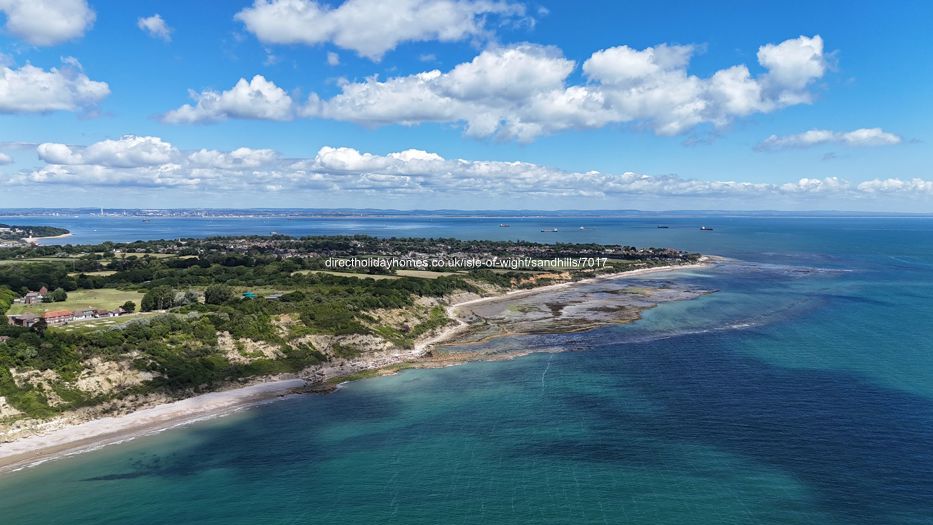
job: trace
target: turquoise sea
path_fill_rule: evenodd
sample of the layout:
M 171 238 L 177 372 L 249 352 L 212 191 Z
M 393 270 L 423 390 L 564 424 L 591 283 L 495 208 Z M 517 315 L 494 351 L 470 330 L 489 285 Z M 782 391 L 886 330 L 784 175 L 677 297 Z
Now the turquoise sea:
M 718 291 L 694 301 L 662 304 L 633 324 L 568 335 L 530 336 L 490 342 L 491 347 L 561 348 L 568 351 L 433 370 L 421 370 L 348 384 L 332 394 L 295 397 L 0 476 L 0 524 L 39 524 L 622 523 L 641 524 L 933 524 L 933 218 L 765 218 L 513 219 L 510 228 L 498 228 L 503 219 L 405 218 L 356 220 L 156 219 L 146 224 L 137 219 L 0 218 L 0 222 L 55 224 L 74 230 L 73 242 L 242 233 L 343 233 L 604 242 L 684 248 L 737 259 L 720 267 L 643 277 L 651 282 L 683 281 Z M 702 223 L 716 231 L 699 232 Z

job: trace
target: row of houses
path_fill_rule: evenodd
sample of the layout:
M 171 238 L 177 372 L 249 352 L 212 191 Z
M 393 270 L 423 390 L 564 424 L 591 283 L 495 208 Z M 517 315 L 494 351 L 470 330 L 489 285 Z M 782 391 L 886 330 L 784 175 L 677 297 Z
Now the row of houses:
M 124 309 L 120 308 L 112 310 L 88 308 L 71 311 L 67 310 L 46 311 L 38 315 L 30 313 L 8 316 L 9 323 L 16 326 L 31 327 L 37 323 L 40 319 L 44 319 L 49 326 L 58 326 L 67 324 L 71 322 L 92 319 L 107 318 L 118 317 L 127 313 Z

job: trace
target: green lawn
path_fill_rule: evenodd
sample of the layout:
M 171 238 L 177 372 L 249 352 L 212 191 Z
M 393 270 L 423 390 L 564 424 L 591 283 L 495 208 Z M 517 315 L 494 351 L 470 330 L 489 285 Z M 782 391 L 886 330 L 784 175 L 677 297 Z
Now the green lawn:
M 283 289 L 283 288 L 269 285 L 271 286 L 232 286 L 234 292 L 238 298 L 245 292 L 249 291 L 254 293 L 261 297 L 273 294 L 284 294 L 295 290 L 293 289 Z M 203 291 L 203 287 L 199 289 Z
M 398 276 L 390 275 L 380 275 L 376 274 L 374 275 L 361 273 L 339 272 L 335 271 L 313 270 L 301 270 L 294 272 L 294 274 L 303 275 L 314 273 L 333 275 L 342 277 L 361 278 L 371 278 L 376 280 L 385 279 L 398 279 Z
M 384 275 L 333 271 L 315 270 L 301 270 L 294 272 L 294 274 L 305 275 L 313 273 L 319 273 L 344 277 L 365 278 L 371 278 L 376 280 L 385 279 L 396 279 L 402 277 L 409 277 L 435 279 L 444 276 L 456 275 L 460 272 L 437 272 L 421 270 L 403 270 L 396 270 L 396 275 Z
M 459 272 L 438 272 L 423 270 L 411 270 L 404 269 L 396 271 L 397 275 L 407 277 L 434 279 L 444 276 L 458 275 Z
M 73 260 L 85 254 L 79 255 L 54 256 L 44 257 L 36 257 L 0 260 L 0 266 L 7 265 L 56 262 L 61 263 L 71 263 Z M 105 264 L 115 261 L 122 257 L 127 257 L 134 256 L 138 258 L 149 257 L 159 259 L 163 259 L 176 257 L 182 259 L 197 258 L 194 255 L 180 256 L 174 254 L 152 253 L 126 253 L 114 258 L 102 259 L 98 262 Z M 87 272 L 91 274 L 95 272 Z M 96 255 L 103 255 L 99 253 Z
M 64 257 L 36 257 L 34 258 L 8 259 L 0 260 L 0 265 L 14 265 L 21 264 L 44 263 L 52 262 L 65 263 L 70 263 L 72 258 Z
M 55 329 L 67 332 L 85 332 L 109 328 L 122 327 L 131 322 L 145 318 L 164 314 L 160 312 L 142 312 L 140 313 L 129 314 L 113 318 L 104 318 L 89 320 L 78 321 Z
M 117 271 L 107 270 L 101 270 L 103 271 L 79 272 L 71 272 L 67 275 L 72 276 L 78 276 L 83 274 L 89 276 L 101 276 L 99 277 L 114 275 Z
M 38 315 L 46 311 L 63 310 L 75 310 L 80 308 L 115 309 L 129 300 L 134 301 L 139 306 L 144 293 L 136 291 L 128 291 L 113 289 L 99 289 L 97 290 L 80 290 L 69 292 L 67 301 L 61 302 L 30 305 L 16 304 L 12 305 L 7 313 L 9 315 L 16 315 L 29 312 Z
M 174 258 L 185 259 L 197 258 L 197 255 L 188 255 L 180 256 L 176 254 L 170 253 L 147 252 L 143 253 L 131 252 L 125 252 L 117 255 L 113 260 L 118 260 L 125 257 L 128 258 L 132 256 L 139 258 L 147 257 L 158 259 Z

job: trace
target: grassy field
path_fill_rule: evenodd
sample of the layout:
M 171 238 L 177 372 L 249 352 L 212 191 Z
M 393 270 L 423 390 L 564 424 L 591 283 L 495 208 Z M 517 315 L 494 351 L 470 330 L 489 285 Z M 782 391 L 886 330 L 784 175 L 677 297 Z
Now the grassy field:
M 109 276 L 117 273 L 116 271 L 106 270 L 101 271 L 83 272 L 71 272 L 67 275 L 72 276 L 78 276 L 83 274 L 89 276 Z
M 70 263 L 71 259 L 67 257 L 37 257 L 35 258 L 10 259 L 0 260 L 0 265 L 15 265 L 19 264 L 42 263 L 54 262 L 63 263 Z
M 457 275 L 459 272 L 436 272 L 420 270 L 397 270 L 396 275 L 385 275 L 358 273 L 332 271 L 314 270 L 301 270 L 293 273 L 303 275 L 314 273 L 318 273 L 346 277 L 362 278 L 360 279 L 371 278 L 376 280 L 387 279 L 396 279 L 402 277 L 410 277 L 431 279 L 435 279 L 444 276 Z
M 160 315 L 166 315 L 160 312 L 142 312 L 140 313 L 130 314 L 113 318 L 106 318 L 78 321 L 56 329 L 66 332 L 86 332 L 101 329 L 122 327 L 131 322 L 149 317 Z
M 7 265 L 56 262 L 66 264 L 79 257 L 79 255 L 64 255 L 62 256 L 36 257 L 29 258 L 9 259 L 0 260 L 0 266 Z M 152 253 L 134 253 L 130 252 L 119 256 L 115 258 L 106 258 L 99 261 L 103 265 L 114 261 L 120 258 L 134 256 L 138 258 L 148 257 L 159 259 L 173 258 L 186 259 L 198 257 L 193 255 L 179 256 L 174 254 Z M 97 255 L 104 255 L 98 252 Z M 87 272 L 91 274 L 95 272 Z
M 374 275 L 359 273 L 357 273 L 316 270 L 300 270 L 293 273 L 299 275 L 307 275 L 312 273 L 316 273 L 332 275 L 344 277 L 363 278 L 371 278 L 376 280 L 385 279 L 398 279 L 398 276 L 390 275 Z
M 634 266 L 644 262 L 644 261 L 633 260 L 627 259 L 608 259 L 607 262 L 616 264 L 621 265 L 630 265 Z
M 63 310 L 74 310 L 87 307 L 101 309 L 115 309 L 129 300 L 135 302 L 139 306 L 143 296 L 142 292 L 111 289 L 100 289 L 96 290 L 79 290 L 68 293 L 68 298 L 65 302 L 47 303 L 33 305 L 13 304 L 7 313 L 9 315 L 16 315 L 29 312 L 37 315 L 46 311 Z
M 404 270 L 397 270 L 396 274 L 400 276 L 421 278 L 434 279 L 444 276 L 449 276 L 456 275 L 460 272 L 438 272 L 422 270 Z
M 243 293 L 248 291 L 256 294 L 260 297 L 273 294 L 282 294 L 294 291 L 294 289 L 271 286 L 253 286 L 249 287 L 237 286 L 233 287 L 234 292 L 239 298 Z M 204 290 L 197 287 L 193 289 L 197 289 Z

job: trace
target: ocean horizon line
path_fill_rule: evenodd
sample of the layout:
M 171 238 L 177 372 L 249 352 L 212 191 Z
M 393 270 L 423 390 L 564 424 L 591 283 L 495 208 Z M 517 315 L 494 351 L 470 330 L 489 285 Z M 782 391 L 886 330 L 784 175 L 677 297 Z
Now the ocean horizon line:
M 451 217 L 464 216 L 474 218 L 534 217 L 539 216 L 587 217 L 670 217 L 711 216 L 732 217 L 831 218 L 854 217 L 878 218 L 891 217 L 933 217 L 933 212 L 913 212 L 846 210 L 833 210 L 717 209 L 679 209 L 655 210 L 625 209 L 621 210 L 601 209 L 504 209 L 498 208 L 480 209 L 414 209 L 376 208 L 332 208 L 256 207 L 252 208 L 238 207 L 165 207 L 155 208 L 109 207 L 40 207 L 0 208 L 0 216 L 54 216 L 58 214 L 79 214 L 97 216 L 118 216 L 122 214 L 130 214 L 144 216 L 158 216 L 162 213 L 185 214 L 189 217 L 199 217 L 198 213 L 248 214 L 276 216 L 286 216 L 290 214 L 309 214 L 343 216 L 434 216 Z

